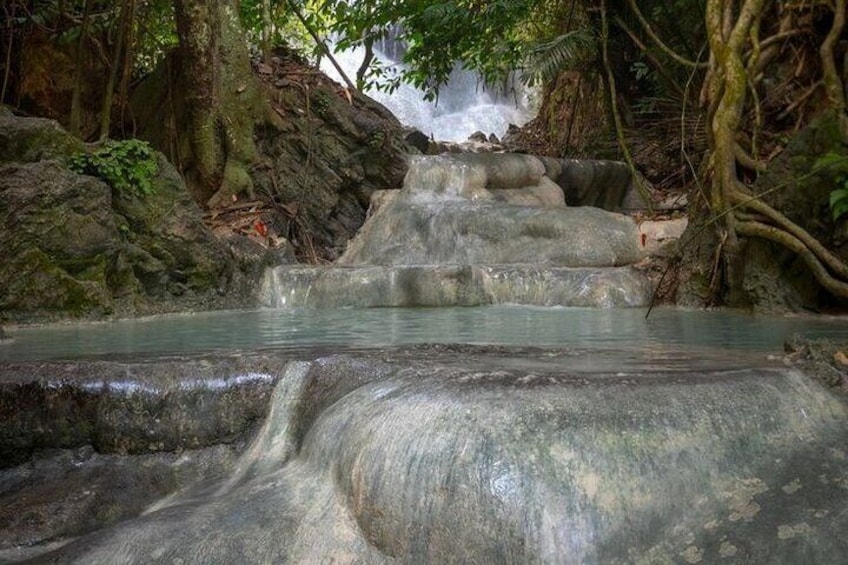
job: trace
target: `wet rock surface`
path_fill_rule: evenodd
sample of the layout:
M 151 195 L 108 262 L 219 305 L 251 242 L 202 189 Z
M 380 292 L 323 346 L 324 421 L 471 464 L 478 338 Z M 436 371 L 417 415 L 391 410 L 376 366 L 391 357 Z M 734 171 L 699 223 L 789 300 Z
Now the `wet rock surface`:
M 237 356 L 207 360 L 137 363 L 57 363 L 40 365 L 14 364 L 0 365 L 0 468 L 21 463 L 38 449 L 73 448 L 92 445 L 101 453 L 141 453 L 200 448 L 236 439 L 248 432 L 266 413 L 269 396 L 285 365 L 285 359 L 251 359 L 249 363 Z
M 828 563 L 845 561 L 848 545 L 840 534 L 848 524 L 848 457 L 844 450 L 848 409 L 844 401 L 794 369 L 725 356 L 694 363 L 685 356 L 658 354 L 622 363 L 621 354 L 507 347 L 426 346 L 379 351 L 301 352 L 279 376 L 263 426 L 236 462 L 225 451 L 199 457 L 191 466 L 218 458 L 226 475 L 151 504 L 152 493 L 168 490 L 157 483 L 122 503 L 127 512 L 116 525 L 106 519 L 80 528 L 104 527 L 59 547 L 46 545 L 50 537 L 12 519 L 5 540 L 44 540 L 33 550 L 54 549 L 39 560 L 64 563 L 165 562 L 361 562 L 612 563 L 647 562 Z M 26 489 L 4 489 L 4 508 L 44 507 L 42 500 L 56 496 L 58 508 L 67 508 L 69 497 L 44 485 L 51 476 L 78 486 L 88 481 L 59 473 L 62 464 L 89 458 L 128 478 L 146 476 L 141 464 L 136 475 L 125 470 L 132 456 L 109 456 L 76 451 L 38 458 L 0 473 L 0 485 L 31 485 Z M 202 360 L 166 360 L 132 365 L 132 379 L 148 382 L 148 372 L 195 376 L 198 362 L 217 364 L 227 358 L 207 357 Z M 5 368 L 0 382 L 51 381 L 63 364 L 30 364 Z M 242 356 L 238 367 L 284 362 L 275 352 Z M 149 466 L 151 476 L 173 477 L 176 459 L 164 456 Z M 117 372 L 122 362 L 81 363 L 83 373 Z M 6 541 L 2 557 L 22 556 Z M 148 509 L 135 519 L 123 519 L 142 505 Z M 41 532 L 57 531 L 58 515 Z M 172 397 L 163 394 L 161 409 Z M 71 537 L 80 530 L 56 534 Z
M 516 304 L 542 306 L 600 307 L 605 308 L 642 306 L 650 301 L 651 285 L 640 271 L 632 267 L 606 268 L 559 268 L 529 265 L 415 266 L 393 266 L 332 267 L 324 268 L 297 266 L 278 266 L 266 276 L 259 293 L 260 302 L 267 307 L 278 308 L 400 307 L 476 306 L 494 304 Z
M 60 545 L 70 539 L 139 516 L 150 505 L 184 487 L 208 481 L 220 481 L 225 479 L 244 447 L 242 441 L 200 449 L 128 455 L 98 453 L 90 446 L 73 449 L 44 449 L 27 462 L 12 470 L 0 471 L 0 562 L 24 560 L 37 555 L 54 545 Z
M 546 176 L 547 168 L 541 160 L 530 155 L 487 153 L 412 157 L 402 190 L 375 192 L 368 220 L 340 258 L 329 268 L 286 266 L 268 270 L 259 293 L 262 304 L 275 307 L 467 306 L 510 303 L 530 305 L 605 307 L 646 305 L 650 301 L 651 284 L 633 264 L 644 258 L 635 221 L 630 217 L 593 207 L 566 208 L 562 190 Z
M 342 266 L 363 265 L 470 265 L 532 264 L 575 267 L 601 266 L 607 267 L 631 264 L 641 259 L 636 228 L 631 218 L 591 207 L 565 208 L 564 203 L 541 207 L 511 204 L 508 197 L 497 198 L 501 191 L 516 191 L 537 188 L 548 182 L 542 162 L 532 156 L 516 155 L 475 154 L 454 156 L 414 157 L 400 193 L 374 213 L 337 263 Z

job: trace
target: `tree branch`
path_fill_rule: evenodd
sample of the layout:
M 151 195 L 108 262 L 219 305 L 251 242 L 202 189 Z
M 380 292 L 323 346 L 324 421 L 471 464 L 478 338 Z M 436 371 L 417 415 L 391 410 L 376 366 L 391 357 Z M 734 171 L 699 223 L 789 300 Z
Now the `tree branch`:
M 834 19 L 830 30 L 820 47 L 820 55 L 822 63 L 822 72 L 829 103 L 838 110 L 845 110 L 845 96 L 841 79 L 837 70 L 834 58 L 834 47 L 840 36 L 845 25 L 845 0 L 835 0 Z
M 684 92 L 671 75 L 654 55 L 648 50 L 646 46 L 627 25 L 621 17 L 616 15 L 614 19 L 616 24 L 626 33 L 631 40 L 645 55 L 650 61 L 653 67 L 680 96 L 683 97 Z M 701 64 L 706 66 L 706 63 Z
M 674 61 L 682 65 L 695 68 L 707 68 L 707 64 L 688 60 L 677 53 L 665 44 L 654 31 L 637 6 L 635 0 L 628 0 L 628 5 L 640 23 L 647 34 L 656 45 Z
M 293 11 L 298 19 L 305 28 L 321 51 L 325 54 L 348 87 L 353 91 L 358 91 L 356 86 L 346 74 L 330 51 L 326 44 L 319 36 L 303 15 L 297 5 L 291 0 L 286 0 L 288 5 L 289 9 Z

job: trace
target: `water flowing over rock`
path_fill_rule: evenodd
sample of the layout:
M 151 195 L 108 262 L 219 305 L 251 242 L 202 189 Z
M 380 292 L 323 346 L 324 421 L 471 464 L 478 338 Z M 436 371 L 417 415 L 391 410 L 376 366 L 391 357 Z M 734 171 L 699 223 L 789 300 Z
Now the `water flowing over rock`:
M 637 227 L 630 217 L 591 207 L 567 208 L 562 191 L 546 174 L 546 165 L 534 156 L 514 154 L 463 154 L 413 157 L 402 190 L 385 191 L 377 195 L 369 219 L 332 268 L 285 266 L 268 272 L 261 293 L 264 304 L 275 307 L 311 306 L 433 306 L 502 303 L 578 306 L 640 306 L 647 303 L 651 289 L 647 279 L 631 266 L 642 258 Z
M 468 70 L 456 68 L 445 85 L 440 88 L 438 100 L 425 101 L 423 91 L 408 83 L 402 83 L 390 93 L 373 87 L 366 90 L 367 95 L 388 108 L 403 124 L 417 128 L 428 136 L 438 140 L 461 142 L 466 140 L 474 131 L 481 130 L 488 134 L 503 135 L 511 124 L 524 124 L 531 116 L 528 100 L 529 92 L 516 80 L 511 80 L 507 91 L 497 86 L 485 86 L 476 74 Z M 385 64 L 389 73 L 400 73 L 405 66 L 400 62 L 402 45 L 389 39 L 375 48 L 375 56 Z M 336 53 L 334 57 L 349 77 L 354 77 L 363 60 L 364 48 L 357 48 Z M 327 75 L 341 82 L 342 78 L 331 62 L 324 58 L 321 68 Z
M 222 466 L 227 478 L 198 485 L 151 504 L 140 517 L 119 523 L 72 542 L 41 558 L 58 563 L 112 564 L 116 562 L 293 563 L 625 563 L 718 562 L 723 557 L 732 563 L 844 563 L 848 465 L 844 449 L 848 407 L 818 384 L 792 369 L 717 357 L 700 369 L 687 364 L 656 369 L 650 363 L 604 363 L 600 353 L 445 346 L 314 356 L 292 361 L 272 377 L 277 383 L 266 422 L 239 460 Z M 68 371 L 65 364 L 7 367 L 0 382 L 27 375 L 48 385 Z M 136 381 L 154 385 L 150 372 L 180 376 L 180 363 L 135 364 Z M 80 371 L 130 381 L 114 364 L 94 363 Z M 240 369 L 269 367 L 268 356 L 239 357 Z M 188 380 L 179 396 L 191 399 L 193 388 L 208 389 L 203 377 Z M 6 530 L 12 536 L 22 527 L 18 517 L 6 516 L 17 527 Z M 160 428 L 150 434 L 151 443 L 170 432 Z M 90 462 L 83 460 L 70 473 L 84 473 Z M 182 368 L 184 376 L 196 376 L 198 365 Z M 73 401 L 72 389 L 56 390 Z M 226 359 L 211 359 L 206 366 L 217 366 Z M 9 475 L 23 485 L 27 478 Z

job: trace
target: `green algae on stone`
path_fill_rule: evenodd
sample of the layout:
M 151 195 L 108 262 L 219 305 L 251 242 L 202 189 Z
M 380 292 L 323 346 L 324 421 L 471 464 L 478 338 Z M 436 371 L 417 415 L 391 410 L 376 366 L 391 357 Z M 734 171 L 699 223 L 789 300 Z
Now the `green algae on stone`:
M 19 311 L 37 313 L 50 319 L 65 317 L 77 318 L 97 314 L 101 315 L 110 313 L 113 307 L 110 298 L 97 282 L 77 280 L 52 262 L 44 252 L 37 248 L 31 248 L 0 267 L 0 309 L 5 319 L 10 319 L 7 313 Z

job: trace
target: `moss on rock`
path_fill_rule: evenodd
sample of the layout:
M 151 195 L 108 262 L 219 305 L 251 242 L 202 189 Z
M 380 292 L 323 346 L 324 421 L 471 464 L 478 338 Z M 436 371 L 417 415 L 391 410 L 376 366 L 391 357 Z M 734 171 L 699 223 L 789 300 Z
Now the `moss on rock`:
M 66 317 L 86 317 L 107 315 L 112 312 L 113 304 L 107 292 L 95 281 L 80 280 L 73 277 L 60 267 L 46 254 L 38 248 L 31 248 L 0 266 L 0 309 L 6 318 L 16 312 L 27 312 L 29 316 L 39 319 L 52 319 Z
M 203 224 L 200 210 L 184 186 L 178 172 L 158 154 L 159 173 L 153 180 L 153 190 L 145 195 L 137 191 L 118 191 L 96 178 L 71 171 L 63 160 L 0 163 L 0 320 L 23 322 L 136 315 L 168 311 L 253 305 L 253 289 L 263 263 L 259 257 L 236 256 L 228 243 L 219 239 Z M 12 132 L 32 132 L 36 138 L 45 133 L 40 120 L 0 116 L 0 140 L 12 138 Z M 67 134 L 58 129 L 57 136 L 62 140 Z M 255 254 L 262 255 L 263 249 L 254 249 Z M 6 132 L 2 124 L 11 124 Z M 21 158 L 33 155 L 18 153 Z M 22 147 L 30 141 L 20 140 Z
M 25 119 L 17 118 L 7 109 L 0 107 L 4 110 L 0 114 L 0 163 L 7 162 L 33 162 L 47 159 L 64 158 L 82 150 L 84 146 L 83 142 L 68 133 L 55 120 L 33 118 Z

